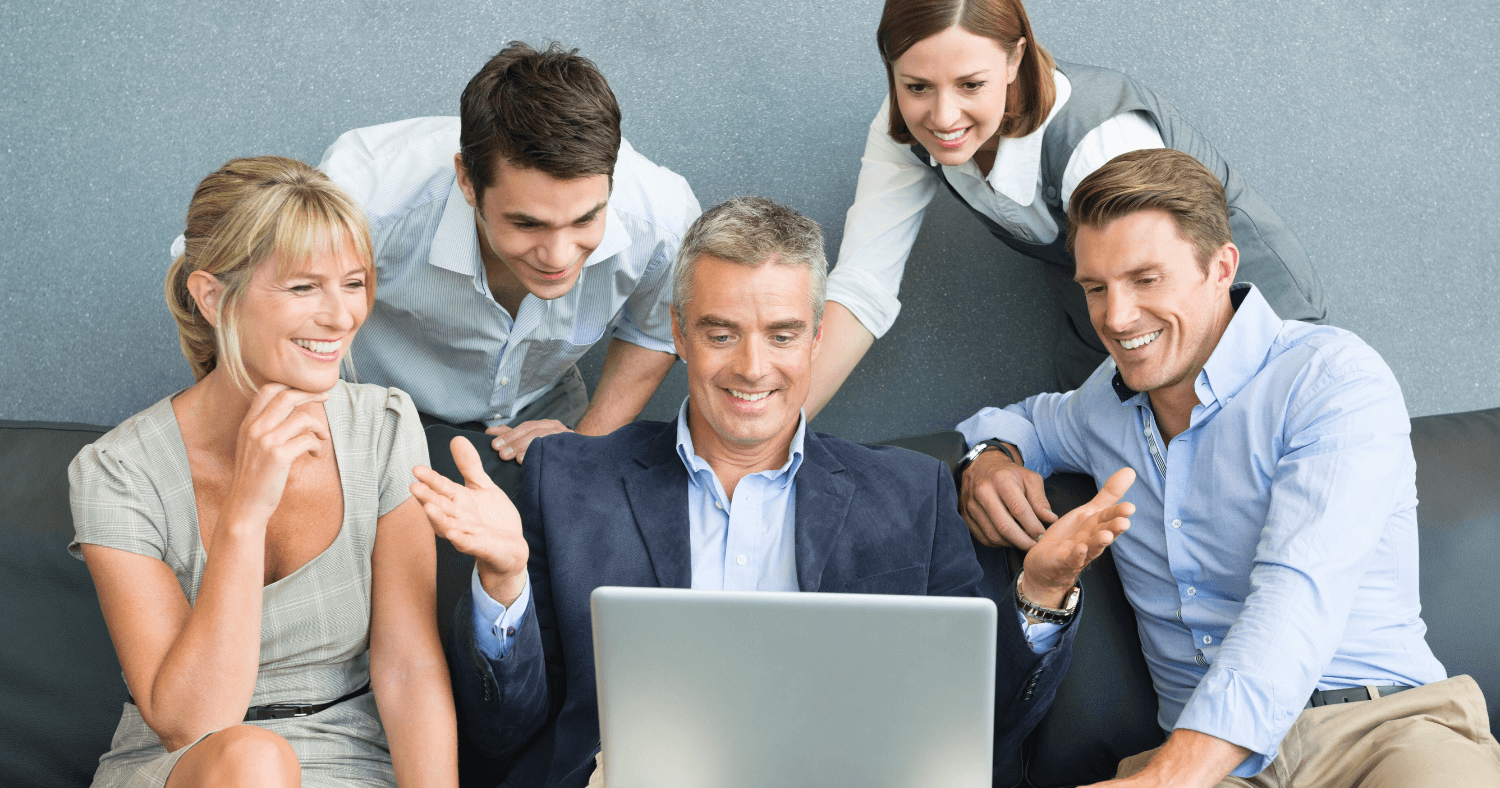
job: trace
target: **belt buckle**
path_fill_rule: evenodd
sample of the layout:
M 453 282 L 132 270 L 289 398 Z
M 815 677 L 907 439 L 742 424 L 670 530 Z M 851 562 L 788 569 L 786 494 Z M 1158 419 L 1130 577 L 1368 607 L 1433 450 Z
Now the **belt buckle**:
M 283 719 L 309 716 L 310 705 L 272 704 L 261 707 L 260 712 L 261 718 L 276 719 Z

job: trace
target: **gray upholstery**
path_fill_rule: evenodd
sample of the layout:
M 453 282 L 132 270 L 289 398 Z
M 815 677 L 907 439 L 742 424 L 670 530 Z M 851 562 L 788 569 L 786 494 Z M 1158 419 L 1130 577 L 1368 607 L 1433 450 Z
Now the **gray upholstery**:
M 86 786 L 116 724 L 126 692 L 86 567 L 65 553 L 73 531 L 67 503 L 66 466 L 77 451 L 106 430 L 89 425 L 0 421 L 0 601 L 0 773 L 0 786 Z M 1500 710 L 1500 633 L 1494 624 L 1500 593 L 1491 583 L 1490 563 L 1500 550 L 1500 409 L 1414 419 L 1413 424 L 1420 502 L 1422 590 L 1430 643 L 1451 674 L 1471 674 L 1486 692 L 1492 721 Z M 1159 743 L 1154 696 L 1140 653 L 1134 622 L 1108 554 L 1085 572 L 1086 599 L 1071 670 L 1050 713 L 1027 743 L 1028 783 L 1041 788 L 1087 783 L 1112 774 L 1115 759 Z M 439 564 L 439 596 L 446 606 L 465 590 L 470 563 L 443 544 Z M 964 449 L 957 433 L 945 432 L 887 441 L 955 463 Z M 1048 495 L 1057 512 L 1070 509 L 1093 495 L 1089 479 L 1060 475 L 1048 481 Z M 1002 551 L 980 549 L 981 563 L 991 567 L 1016 558 Z

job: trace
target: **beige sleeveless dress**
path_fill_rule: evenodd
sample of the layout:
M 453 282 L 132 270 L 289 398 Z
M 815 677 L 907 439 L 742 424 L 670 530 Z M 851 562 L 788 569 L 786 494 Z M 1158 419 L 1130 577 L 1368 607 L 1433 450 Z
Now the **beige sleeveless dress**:
M 339 382 L 325 405 L 344 498 L 344 520 L 332 545 L 301 568 L 263 589 L 260 665 L 251 705 L 327 703 L 364 686 L 369 680 L 369 629 L 371 617 L 371 558 L 378 518 L 408 499 L 413 466 L 427 463 L 426 445 L 415 408 L 402 390 Z M 80 543 L 101 545 L 161 559 L 173 570 L 190 605 L 196 601 L 206 560 L 197 525 L 197 510 L 186 452 L 169 397 L 132 417 L 80 452 L 69 468 L 75 537 L 69 551 L 81 558 Z M 302 763 L 302 786 L 395 786 L 388 747 L 371 692 L 308 717 L 248 723 L 276 732 L 290 743 Z M 102 757 L 92 785 L 101 788 L 163 786 L 176 761 L 193 745 L 168 753 L 132 704 L 127 702 L 109 751 Z

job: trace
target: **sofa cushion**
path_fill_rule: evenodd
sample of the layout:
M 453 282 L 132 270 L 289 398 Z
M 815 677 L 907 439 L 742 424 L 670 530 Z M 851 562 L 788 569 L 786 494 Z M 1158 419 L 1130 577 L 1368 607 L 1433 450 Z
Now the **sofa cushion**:
M 85 786 L 91 781 L 98 759 L 108 748 L 127 693 L 87 568 L 65 551 L 74 533 L 68 501 L 67 465 L 83 446 L 96 440 L 108 428 L 71 424 L 0 421 L 0 540 L 0 631 L 6 632 L 0 646 L 0 786 Z

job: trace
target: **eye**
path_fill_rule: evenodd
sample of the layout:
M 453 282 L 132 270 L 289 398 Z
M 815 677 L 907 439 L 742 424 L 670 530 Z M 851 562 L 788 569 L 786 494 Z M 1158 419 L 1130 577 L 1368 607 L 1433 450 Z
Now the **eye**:
M 1159 276 L 1149 276 L 1147 277 L 1142 277 L 1137 280 L 1137 283 L 1141 285 L 1152 285 L 1159 281 Z
M 776 334 L 771 337 L 773 342 L 778 345 L 786 345 L 792 342 L 796 338 L 790 334 Z
M 1104 287 L 1097 285 L 1084 286 L 1084 288 L 1086 295 L 1096 295 L 1104 293 Z
M 727 334 L 708 334 L 708 340 L 711 344 L 720 345 L 727 345 L 731 339 L 731 336 Z
M 971 91 L 977 91 L 985 86 L 986 82 L 980 81 L 970 81 L 962 83 L 963 90 Z
M 313 292 L 317 289 L 315 285 L 308 283 L 288 285 L 287 289 L 295 294 L 308 294 Z
M 909 83 L 905 85 L 905 89 L 912 94 L 921 94 L 925 92 L 929 89 L 928 85 L 916 83 Z
M 345 287 L 347 288 L 356 290 L 365 288 L 366 284 L 363 279 L 354 279 L 345 283 Z

